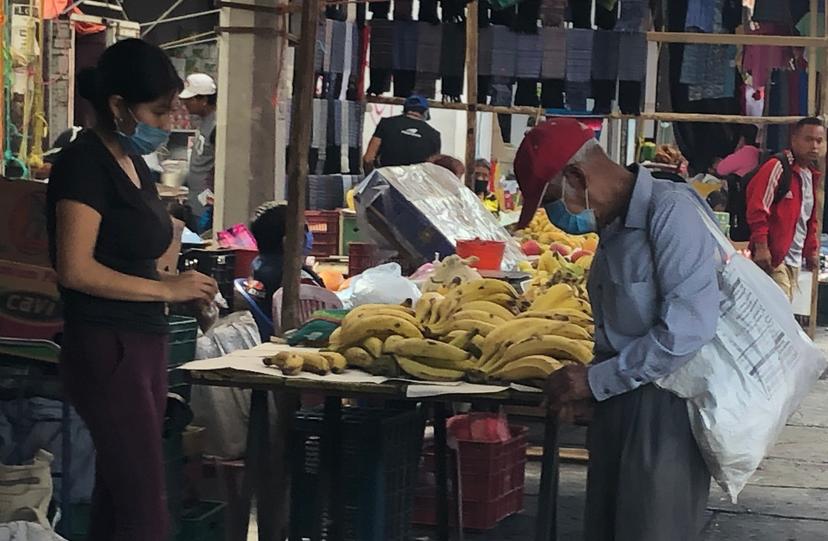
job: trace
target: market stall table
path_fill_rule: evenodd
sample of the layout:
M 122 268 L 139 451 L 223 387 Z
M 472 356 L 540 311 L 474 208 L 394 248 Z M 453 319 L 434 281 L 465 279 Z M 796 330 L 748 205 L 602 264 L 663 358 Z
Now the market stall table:
M 274 512 L 278 487 L 273 486 L 270 468 L 268 393 L 290 397 L 306 391 L 326 396 L 324 416 L 327 437 L 322 440 L 322 462 L 328 466 L 321 492 L 332 494 L 333 507 L 327 528 L 329 541 L 342 539 L 342 499 L 334 496 L 339 495 L 341 466 L 335 458 L 335 451 L 339 446 L 342 398 L 429 403 L 433 409 L 437 495 L 437 540 L 447 541 L 449 536 L 446 423 L 446 405 L 455 402 L 489 403 L 495 405 L 540 406 L 544 401 L 544 394 L 526 389 L 467 384 L 451 385 L 429 385 L 425 382 L 414 382 L 373 377 L 358 371 L 349 371 L 344 374 L 323 376 L 304 373 L 300 376 L 285 377 L 277 369 L 265 367 L 256 349 L 217 359 L 190 363 L 182 367 L 190 384 L 248 389 L 252 390 L 244 487 L 244 499 L 257 498 L 259 541 L 275 541 L 278 537 Z M 535 541 L 555 541 L 557 537 L 558 439 L 558 418 L 549 414 L 545 420 L 545 430 L 541 479 Z M 258 348 L 274 348 L 266 344 Z

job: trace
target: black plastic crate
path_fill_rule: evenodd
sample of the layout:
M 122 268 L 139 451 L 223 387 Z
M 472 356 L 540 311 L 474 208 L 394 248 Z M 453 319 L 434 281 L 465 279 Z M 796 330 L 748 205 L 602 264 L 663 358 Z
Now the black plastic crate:
M 183 470 L 184 462 L 182 443 L 182 436 L 179 432 L 164 438 L 162 442 L 166 491 L 165 495 L 170 521 L 170 541 L 180 541 L 182 530 L 182 507 L 184 474 Z M 66 512 L 69 516 L 61 520 L 57 526 L 58 533 L 69 541 L 86 541 L 89 530 L 89 519 L 91 506 L 88 502 L 71 503 Z M 71 529 L 67 532 L 65 528 L 66 523 L 71 524 Z M 205 541 L 213 541 L 214 538 L 205 538 Z M 219 541 L 223 538 L 215 538 Z
M 179 261 L 179 271 L 184 272 L 190 270 L 195 270 L 203 274 L 211 276 L 217 281 L 219 290 L 229 306 L 228 310 L 222 309 L 222 314 L 232 312 L 233 304 L 236 254 L 234 250 L 227 249 L 215 250 L 192 249 L 183 253 Z
M 196 319 L 191 317 L 179 315 L 169 315 L 168 320 L 168 366 L 175 367 L 190 361 L 194 360 L 195 356 L 198 330 L 198 323 Z
M 225 513 L 226 503 L 214 501 L 199 501 L 185 506 L 181 518 L 181 529 L 175 541 L 223 541 L 225 537 Z
M 342 527 L 344 541 L 405 541 L 409 539 L 411 505 L 416 484 L 419 458 L 425 419 L 420 410 L 401 411 L 350 407 L 343 409 L 341 431 L 342 436 L 341 445 L 337 451 L 343 477 L 344 523 Z M 321 446 L 324 435 L 324 420 L 321 411 L 301 411 L 296 414 L 291 441 L 292 491 L 291 537 L 309 537 L 317 520 L 327 523 L 328 509 L 317 510 L 316 503 L 321 463 Z

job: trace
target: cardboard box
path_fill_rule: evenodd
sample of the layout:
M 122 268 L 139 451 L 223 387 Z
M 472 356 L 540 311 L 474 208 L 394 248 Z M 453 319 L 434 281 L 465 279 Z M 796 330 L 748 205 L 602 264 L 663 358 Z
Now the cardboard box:
M 0 336 L 5 337 L 55 340 L 56 335 L 63 331 L 63 322 L 56 275 L 51 268 L 33 266 L 11 261 L 0 260 Z
M 20 180 L 10 181 L 0 177 L 0 260 L 12 261 L 44 267 L 50 267 L 48 251 L 48 238 L 46 224 L 46 183 Z

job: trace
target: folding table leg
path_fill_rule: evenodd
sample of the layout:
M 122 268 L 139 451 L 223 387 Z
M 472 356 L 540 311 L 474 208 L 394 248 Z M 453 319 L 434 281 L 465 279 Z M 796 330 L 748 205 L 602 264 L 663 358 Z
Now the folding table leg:
M 436 480 L 436 513 L 437 541 L 449 541 L 448 500 L 447 457 L 446 413 L 445 404 L 437 401 L 434 405 L 434 413 L 433 417 L 434 427 L 435 460 Z
M 557 415 L 546 414 L 541 479 L 540 485 L 535 537 L 535 541 L 557 541 L 557 503 L 559 479 L 559 448 L 558 433 L 559 423 Z

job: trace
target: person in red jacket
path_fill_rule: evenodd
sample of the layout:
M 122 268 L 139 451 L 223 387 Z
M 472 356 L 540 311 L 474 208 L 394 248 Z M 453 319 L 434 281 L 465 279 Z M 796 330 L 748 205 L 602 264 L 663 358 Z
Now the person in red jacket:
M 789 161 L 791 172 L 790 190 L 780 201 L 774 202 L 784 169 L 779 159 L 770 159 L 760 169 L 747 185 L 747 219 L 751 233 L 751 248 L 754 262 L 767 272 L 791 300 L 798 281 L 799 272 L 804 262 L 809 270 L 817 269 L 819 236 L 817 231 L 816 200 L 816 186 L 820 179 L 820 173 L 816 167 L 817 160 L 825 153 L 826 132 L 821 120 L 807 117 L 796 124 L 791 134 L 791 148 L 783 152 Z

